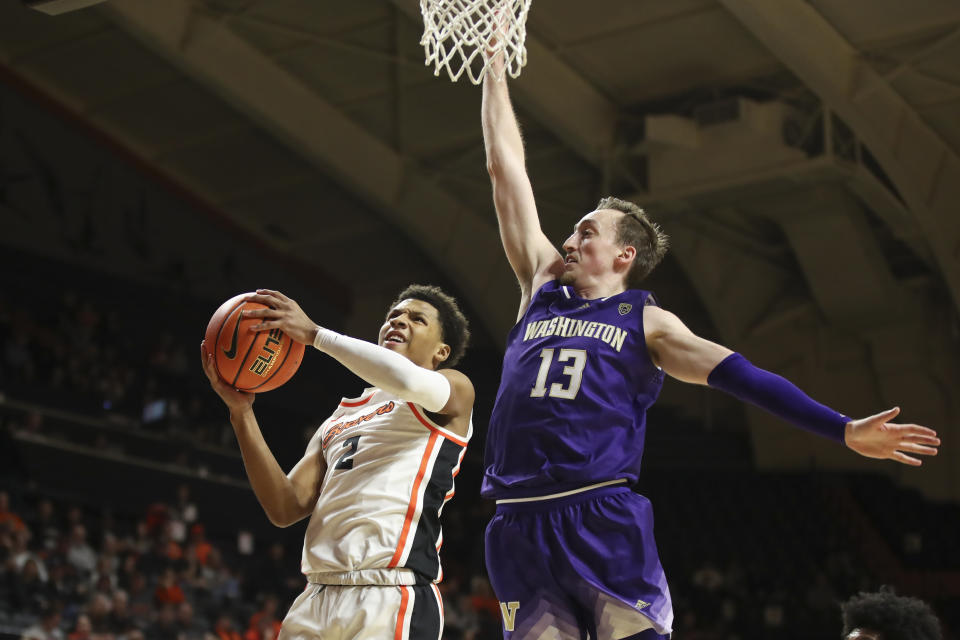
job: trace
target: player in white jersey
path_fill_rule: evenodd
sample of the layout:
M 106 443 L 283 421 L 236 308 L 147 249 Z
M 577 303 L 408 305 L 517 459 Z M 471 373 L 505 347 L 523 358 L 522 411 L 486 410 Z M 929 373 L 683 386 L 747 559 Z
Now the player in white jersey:
M 387 314 L 376 345 L 332 332 L 313 323 L 295 302 L 277 291 L 259 290 L 247 298 L 272 308 L 243 312 L 246 317 L 262 318 L 255 330 L 281 329 L 291 337 L 331 355 L 371 385 L 358 398 L 345 399 L 313 435 L 300 462 L 285 475 L 264 440 L 252 409 L 254 395 L 237 391 L 218 378 L 211 355 L 201 346 L 204 368 L 214 389 L 227 405 L 251 484 L 271 523 L 286 527 L 310 514 L 301 564 L 309 584 L 291 607 L 282 625 L 280 640 L 320 639 L 329 640 L 438 640 L 443 626 L 442 603 L 436 585 L 442 576 L 438 554 L 442 541 L 439 517 L 444 504 L 453 496 L 453 484 L 472 432 L 473 385 L 463 373 L 450 369 L 462 356 L 469 338 L 467 323 L 456 302 L 437 288 L 413 284 L 402 292 Z

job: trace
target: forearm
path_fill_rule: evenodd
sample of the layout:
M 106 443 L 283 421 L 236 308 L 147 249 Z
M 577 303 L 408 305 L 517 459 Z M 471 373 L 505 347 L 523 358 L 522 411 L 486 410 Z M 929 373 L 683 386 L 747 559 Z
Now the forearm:
M 719 389 L 766 410 L 799 427 L 845 444 L 845 430 L 850 418 L 815 401 L 792 383 L 784 378 L 753 365 L 738 353 L 733 353 L 717 365 L 709 375 L 707 381 L 710 386 Z
M 488 169 L 492 176 L 502 175 L 505 167 L 517 166 L 524 167 L 525 163 L 523 143 L 519 125 L 509 97 L 507 80 L 496 81 L 490 73 L 484 78 L 481 117 Z
M 450 384 L 442 374 L 416 365 L 407 358 L 384 347 L 321 328 L 317 330 L 313 345 L 319 350 L 333 357 L 357 375 L 372 385 L 408 401 L 416 403 L 433 412 L 440 411 L 446 404 L 450 395 Z
M 269 519 L 275 526 L 287 526 L 303 517 L 306 507 L 298 503 L 296 492 L 291 481 L 279 465 L 264 439 L 253 412 L 249 410 L 238 414 L 231 414 L 230 420 L 235 432 L 248 478 L 256 496 Z

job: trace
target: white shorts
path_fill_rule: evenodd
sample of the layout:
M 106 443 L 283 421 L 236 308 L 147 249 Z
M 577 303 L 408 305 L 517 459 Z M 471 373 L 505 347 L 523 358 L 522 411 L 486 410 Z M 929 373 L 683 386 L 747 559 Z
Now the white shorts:
M 443 628 L 442 599 L 435 584 L 408 586 L 393 585 L 379 586 L 352 586 L 308 584 L 306 589 L 293 603 L 283 621 L 278 640 L 425 640 L 440 640 Z

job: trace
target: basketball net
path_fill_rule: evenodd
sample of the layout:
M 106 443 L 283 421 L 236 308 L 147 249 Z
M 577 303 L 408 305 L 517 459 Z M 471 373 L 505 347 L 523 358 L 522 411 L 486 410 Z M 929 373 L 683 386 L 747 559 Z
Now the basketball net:
M 465 71 L 473 84 L 480 84 L 489 70 L 499 82 L 505 70 L 512 78 L 517 78 L 526 62 L 525 36 L 525 23 L 532 0 L 419 0 L 424 23 L 424 32 L 420 42 L 425 51 L 425 66 L 433 64 L 436 77 L 445 68 L 452 82 L 456 82 Z M 491 70 L 491 62 L 502 53 L 504 63 L 502 69 Z

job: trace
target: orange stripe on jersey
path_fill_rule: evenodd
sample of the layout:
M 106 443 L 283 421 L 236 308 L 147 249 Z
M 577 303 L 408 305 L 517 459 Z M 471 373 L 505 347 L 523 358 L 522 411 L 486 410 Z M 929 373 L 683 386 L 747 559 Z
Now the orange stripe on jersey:
M 447 431 L 443 430 L 432 424 L 423 416 L 412 403 L 408 402 L 407 404 L 415 416 L 421 423 L 435 434 L 438 434 L 450 440 L 463 447 L 468 447 L 468 442 Z
M 401 601 L 400 608 L 398 612 L 397 621 L 395 631 L 395 640 L 402 640 L 404 628 L 404 620 L 408 606 L 409 594 L 409 588 L 405 586 L 401 586 Z
M 396 550 L 388 565 L 388 568 L 395 568 L 399 563 L 414 516 L 416 512 L 419 489 L 427 470 L 430 458 L 435 444 L 438 437 L 438 433 L 434 431 L 431 435 L 426 446 L 417 475 L 414 482 L 408 507 Z
M 436 597 L 438 602 L 441 619 L 442 621 L 444 618 L 444 611 L 443 600 L 438 588 L 435 583 L 431 583 L 430 585 Z
M 366 403 L 372 398 L 374 394 L 371 395 L 364 399 L 354 402 L 340 402 L 340 406 L 349 407 L 354 407 L 361 406 Z

